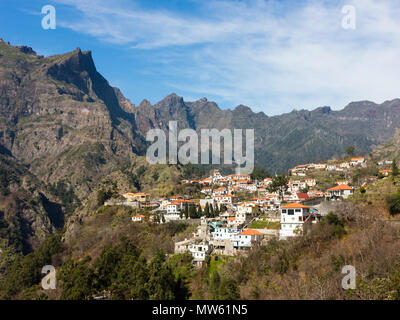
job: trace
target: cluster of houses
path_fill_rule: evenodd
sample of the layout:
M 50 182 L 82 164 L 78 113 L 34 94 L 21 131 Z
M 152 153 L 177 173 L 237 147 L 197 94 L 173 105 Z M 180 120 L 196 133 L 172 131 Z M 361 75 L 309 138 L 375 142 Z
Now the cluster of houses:
M 282 239 L 298 236 L 307 230 L 313 223 L 317 223 L 321 217 L 315 206 L 325 199 L 334 200 L 348 199 L 354 192 L 354 187 L 346 180 L 336 181 L 336 185 L 322 192 L 318 187 L 316 179 L 308 178 L 308 170 L 342 171 L 356 167 L 366 167 L 365 157 L 355 157 L 347 162 L 341 162 L 334 165 L 326 163 L 299 165 L 290 170 L 290 178 L 283 194 L 278 192 L 271 192 L 269 186 L 273 183 L 273 179 L 267 178 L 258 181 L 251 179 L 250 175 L 234 174 L 223 176 L 218 170 L 214 170 L 209 177 L 201 180 L 181 180 L 182 184 L 201 184 L 202 199 L 191 199 L 187 196 L 177 196 L 169 198 L 153 199 L 147 193 L 129 193 L 123 194 L 122 200 L 110 200 L 106 204 L 111 205 L 120 204 L 140 208 L 148 208 L 148 218 L 154 221 L 155 217 L 163 217 L 156 222 L 162 223 L 177 220 L 193 220 L 200 223 L 193 237 L 175 243 L 175 253 L 191 252 L 194 263 L 201 264 L 212 253 L 227 255 L 243 254 L 253 247 L 267 241 L 272 236 L 277 236 Z M 280 229 L 255 229 L 247 227 L 260 215 L 268 212 L 268 219 L 280 224 Z M 239 201 L 239 194 L 243 191 L 253 193 L 254 197 L 246 201 Z M 132 222 L 141 222 L 146 218 L 143 214 L 132 217 Z M 212 216 L 205 216 L 206 208 L 213 208 L 217 214 Z M 190 211 L 195 212 L 202 212 L 201 216 L 191 217 L 186 214 Z M 380 170 L 381 175 L 389 175 L 392 170 Z M 381 165 L 388 165 L 387 161 Z
M 219 217 L 211 219 L 201 218 L 201 223 L 191 239 L 187 239 L 175 243 L 175 253 L 191 252 L 195 264 L 200 265 L 205 261 L 206 257 L 212 253 L 231 256 L 241 254 L 246 252 L 254 246 L 261 244 L 264 238 L 270 235 L 263 230 L 258 230 L 245 227 L 247 219 L 231 224 L 236 219 L 226 214 L 221 214 Z
M 311 170 L 323 170 L 330 171 L 343 172 L 347 169 L 351 169 L 353 167 L 366 167 L 367 165 L 365 157 L 354 157 L 349 161 L 343 161 L 336 163 L 325 163 L 311 164 L 299 165 L 289 170 L 292 175 L 302 176 L 306 176 L 306 171 Z
M 175 243 L 175 254 L 190 252 L 192 255 L 194 263 L 199 266 L 206 260 L 206 257 L 212 253 L 231 256 L 238 255 L 245 253 L 253 247 L 261 244 L 267 241 L 272 236 L 277 236 L 282 240 L 298 236 L 307 231 L 313 223 L 317 223 L 321 217 L 319 211 L 303 204 L 297 203 L 293 203 L 281 206 L 280 211 L 281 217 L 279 221 L 281 226 L 280 230 L 257 229 L 245 228 L 248 221 L 246 213 L 243 215 L 243 219 L 233 224 L 230 222 L 236 219 L 222 213 L 217 219 L 207 219 L 203 217 L 200 225 L 192 238 L 179 241 Z

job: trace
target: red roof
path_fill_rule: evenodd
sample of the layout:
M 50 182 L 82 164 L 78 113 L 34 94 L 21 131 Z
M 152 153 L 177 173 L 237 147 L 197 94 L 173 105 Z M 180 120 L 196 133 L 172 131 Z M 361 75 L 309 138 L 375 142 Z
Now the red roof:
M 307 193 L 297 193 L 297 197 L 300 199 L 309 199 L 309 197 Z

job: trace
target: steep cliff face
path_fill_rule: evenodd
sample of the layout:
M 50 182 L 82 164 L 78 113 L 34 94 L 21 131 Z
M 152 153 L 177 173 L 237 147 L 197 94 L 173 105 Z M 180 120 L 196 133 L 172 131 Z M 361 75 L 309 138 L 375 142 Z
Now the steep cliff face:
M 123 162 L 135 157 L 143 146 L 143 139 L 136 134 L 135 116 L 119 104 L 118 93 L 96 70 L 90 52 L 82 52 L 79 48 L 70 53 L 44 58 L 36 55 L 32 49 L 25 47 L 14 47 L 0 40 L 0 151 L 2 158 L 0 165 L 2 172 L 10 171 L 18 182 L 7 183 L 9 176 L 5 176 L 5 193 L 0 200 L 0 209 L 4 214 L 8 230 L 13 230 L 22 237 L 24 250 L 34 246 L 48 234 L 63 226 L 67 209 L 75 206 L 89 194 L 98 181 L 111 172 Z M 22 184 L 26 175 L 36 182 L 27 187 Z M 74 203 L 67 204 L 64 200 Z
M 119 102 L 118 93 L 96 70 L 90 52 L 82 52 L 79 48 L 70 53 L 46 58 L 42 58 L 32 53 L 27 54 L 3 42 L 0 45 L 0 63 L 0 90 L 1 94 L 0 105 L 0 143 L 5 151 L 23 163 L 29 164 L 32 172 L 42 177 L 44 181 L 53 183 L 65 179 L 78 189 L 78 194 L 84 197 L 90 189 L 90 181 L 96 182 L 107 171 L 112 170 L 112 166 L 121 162 L 142 150 L 144 141 L 136 132 L 135 115 L 123 109 Z
M 10 257 L 19 252 L 27 253 L 34 248 L 51 233 L 57 229 L 62 227 L 64 223 L 64 217 L 62 205 L 57 203 L 57 198 L 53 196 L 42 182 L 29 172 L 26 167 L 20 165 L 12 158 L 8 156 L 0 154 L 0 248 L 1 252 L 0 261 L 0 274 Z
M 399 126 L 396 130 L 394 137 L 392 140 L 379 146 L 373 151 L 372 156 L 375 160 L 394 160 L 398 161 L 400 158 L 400 128 Z

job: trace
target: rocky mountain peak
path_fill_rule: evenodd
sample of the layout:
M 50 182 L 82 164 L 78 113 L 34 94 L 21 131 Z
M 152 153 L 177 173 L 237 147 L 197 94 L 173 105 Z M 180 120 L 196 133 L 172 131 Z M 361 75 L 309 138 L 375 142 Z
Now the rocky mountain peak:
M 169 95 L 162 100 L 156 104 L 156 108 L 162 109 L 160 110 L 162 111 L 168 112 L 171 114 L 178 112 L 180 112 L 185 108 L 185 104 L 183 98 L 174 93 Z
M 253 112 L 248 106 L 242 105 L 238 105 L 234 110 L 234 112 L 247 113 L 253 113 Z
M 139 108 L 151 108 L 152 106 L 150 102 L 151 101 L 149 101 L 146 99 L 145 99 L 140 103 Z
M 31 47 L 25 46 L 16 46 L 17 49 L 23 53 L 28 54 L 36 55 L 36 53 Z
M 330 114 L 332 110 L 331 107 L 327 106 L 323 106 L 325 107 L 320 107 L 314 110 L 314 113 L 326 114 Z

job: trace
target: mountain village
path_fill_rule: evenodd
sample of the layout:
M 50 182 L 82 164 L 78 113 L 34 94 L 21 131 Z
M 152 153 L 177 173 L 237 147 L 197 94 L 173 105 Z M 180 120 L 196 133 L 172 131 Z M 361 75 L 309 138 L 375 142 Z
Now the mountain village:
M 252 179 L 250 175 L 234 174 L 223 176 L 219 170 L 213 170 L 208 178 L 191 180 L 185 179 L 181 181 L 182 185 L 198 185 L 202 196 L 199 200 L 183 195 L 166 198 L 152 199 L 149 193 L 126 193 L 118 200 L 109 200 L 104 205 L 123 205 L 144 210 L 147 214 L 137 214 L 132 217 L 133 224 L 148 221 L 163 223 L 175 221 L 197 224 L 197 228 L 192 237 L 175 243 L 175 254 L 191 252 L 194 265 L 200 266 L 211 253 L 229 256 L 244 254 L 254 246 L 265 244 L 274 236 L 282 240 L 301 235 L 328 213 L 323 203 L 331 201 L 344 201 L 352 197 L 356 190 L 361 190 L 378 179 L 388 177 L 392 172 L 389 168 L 393 162 L 388 160 L 375 163 L 380 169 L 378 175 L 366 177 L 362 181 L 352 182 L 347 177 L 355 170 L 367 167 L 368 163 L 365 157 L 353 157 L 345 161 L 299 165 L 289 170 L 288 176 L 278 185 L 274 182 L 275 178 Z M 338 180 L 328 188 L 324 188 L 315 174 L 322 173 L 332 176 L 334 172 L 344 179 Z M 247 197 L 239 196 L 245 192 Z

